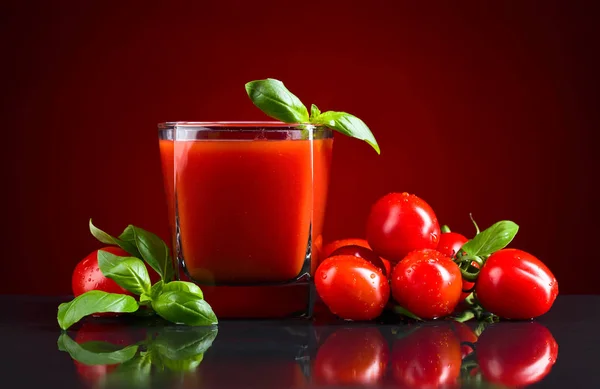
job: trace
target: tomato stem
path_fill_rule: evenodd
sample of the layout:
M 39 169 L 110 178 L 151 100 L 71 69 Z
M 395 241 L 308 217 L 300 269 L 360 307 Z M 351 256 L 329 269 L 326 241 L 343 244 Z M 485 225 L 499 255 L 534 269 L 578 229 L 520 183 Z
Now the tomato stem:
M 476 229 L 476 234 L 477 236 L 480 232 L 480 230 L 478 226 L 473 217 L 472 213 L 469 213 L 469 216 Z

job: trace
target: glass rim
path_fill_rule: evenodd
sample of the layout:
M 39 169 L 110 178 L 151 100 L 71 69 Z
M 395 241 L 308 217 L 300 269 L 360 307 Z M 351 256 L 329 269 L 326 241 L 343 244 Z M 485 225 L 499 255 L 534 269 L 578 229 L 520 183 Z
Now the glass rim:
M 168 122 L 164 122 L 158 123 L 158 129 L 160 130 L 171 129 L 175 127 L 199 127 L 224 128 L 234 128 L 241 129 L 246 128 L 250 129 L 265 128 L 284 128 L 288 130 L 303 130 L 307 128 L 311 128 L 315 129 L 326 128 L 325 126 L 311 123 L 287 123 L 279 121 L 170 121 Z

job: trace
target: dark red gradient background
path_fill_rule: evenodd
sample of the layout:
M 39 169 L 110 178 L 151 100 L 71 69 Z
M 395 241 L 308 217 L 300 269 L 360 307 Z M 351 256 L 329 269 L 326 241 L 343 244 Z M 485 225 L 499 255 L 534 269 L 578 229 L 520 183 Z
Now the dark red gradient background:
M 442 222 L 468 235 L 474 233 L 467 214 L 472 212 L 482 227 L 504 218 L 516 221 L 522 229 L 512 245 L 534 253 L 554 270 L 563 293 L 600 293 L 598 243 L 598 145 L 598 109 L 597 14 L 591 9 L 569 2 L 443 2 L 418 5 L 398 1 L 332 2 L 268 2 L 215 0 L 194 2 L 192 7 L 176 6 L 175 2 L 139 1 L 3 2 L 0 8 L 2 143 L 2 293 L 61 294 L 70 292 L 70 274 L 76 262 L 98 246 L 87 230 L 88 217 L 114 234 L 131 222 L 167 237 L 167 221 L 157 143 L 156 122 L 183 120 L 260 120 L 266 117 L 249 102 L 243 87 L 246 81 L 269 77 L 281 79 L 307 104 L 315 103 L 323 110 L 345 110 L 362 118 L 375 133 L 383 151 L 380 157 L 363 142 L 336 135 L 325 240 L 362 235 L 370 204 L 389 191 L 411 191 L 429 202 Z

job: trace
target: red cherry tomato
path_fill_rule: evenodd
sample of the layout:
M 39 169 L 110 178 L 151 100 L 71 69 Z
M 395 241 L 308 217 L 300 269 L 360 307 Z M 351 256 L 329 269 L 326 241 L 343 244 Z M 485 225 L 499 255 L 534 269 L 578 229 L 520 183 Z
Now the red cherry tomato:
M 437 219 L 431 207 L 423 200 L 416 196 L 405 193 L 390 193 L 377 201 L 372 207 L 367 222 L 367 240 L 374 252 L 394 263 L 403 259 L 409 252 L 419 249 L 433 249 L 437 248 L 440 236 L 440 227 Z
M 504 385 L 508 387 L 524 387 L 540 381 L 549 373 L 557 359 L 558 353 L 558 344 L 548 329 L 537 322 L 529 322 L 525 323 L 499 323 L 486 328 L 481 335 L 477 344 L 477 359 L 481 373 L 487 381 Z
M 425 249 L 413 251 L 394 267 L 391 278 L 393 298 L 402 306 L 421 318 L 432 319 L 445 316 L 451 313 L 459 302 L 462 285 L 462 279 L 460 269 L 452 260 L 435 250 Z
M 78 263 L 75 268 L 72 277 L 72 290 L 75 297 L 91 290 L 99 290 L 110 293 L 115 293 L 133 295 L 133 294 L 121 287 L 114 281 L 104 276 L 98 266 L 98 250 L 91 253 Z M 119 256 L 131 256 L 125 251 L 116 247 L 109 246 L 100 249 Z
M 476 283 L 476 292 L 478 300 L 485 309 L 501 317 L 509 319 L 529 319 L 537 317 L 547 312 L 554 302 L 558 294 L 558 283 L 551 271 L 538 259 L 529 253 L 515 249 L 503 249 L 491 255 L 484 264 Z
M 348 246 L 344 246 L 337 249 L 330 256 L 345 255 L 352 255 L 356 257 L 362 258 L 369 262 L 378 268 L 387 276 L 391 273 L 389 273 L 390 265 L 388 260 L 387 262 L 387 267 L 385 262 L 376 254 L 371 250 L 365 247 L 360 246 L 356 245 L 352 245 Z
M 364 247 L 370 249 L 369 243 L 365 239 L 359 238 L 350 238 L 346 239 L 341 239 L 333 241 L 328 243 L 323 247 L 321 252 L 323 260 L 331 256 L 334 251 L 341 247 L 353 245 Z
M 318 294 L 333 313 L 344 319 L 353 320 L 370 320 L 380 316 L 389 298 L 390 288 L 387 279 L 379 269 L 364 259 L 349 255 L 342 255 L 328 258 L 320 264 L 315 275 L 315 284 Z
M 453 232 L 448 232 L 441 234 L 437 250 L 448 257 L 452 259 L 460 249 L 468 240 L 466 237 L 461 234 Z M 464 280 L 463 280 L 462 291 L 472 290 L 474 283 Z M 463 292 L 460 299 L 461 301 L 465 299 L 471 292 Z M 477 263 L 473 262 L 474 266 L 478 267 Z
M 413 332 L 395 341 L 393 345 L 391 359 L 391 373 L 396 384 L 403 388 L 427 388 L 450 387 L 456 384 L 460 372 L 461 362 L 461 353 L 459 340 L 450 327 L 444 323 L 438 326 L 424 325 Z
M 329 386 L 348 385 L 359 386 L 376 384 L 381 381 L 385 373 L 388 361 L 389 351 L 388 345 L 378 328 L 341 328 L 329 336 L 318 350 L 314 367 L 313 375 L 317 384 Z

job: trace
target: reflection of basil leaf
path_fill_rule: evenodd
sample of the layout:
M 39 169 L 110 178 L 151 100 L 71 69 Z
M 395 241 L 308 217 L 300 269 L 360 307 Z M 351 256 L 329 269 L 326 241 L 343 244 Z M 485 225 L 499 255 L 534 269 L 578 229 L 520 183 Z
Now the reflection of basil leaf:
M 67 334 L 63 333 L 58 339 L 58 346 L 59 350 L 68 352 L 72 359 L 87 365 L 108 365 L 126 362 L 134 357 L 138 349 L 137 345 L 128 346 L 120 349 L 115 345 L 105 342 L 90 342 L 79 344 L 70 338 Z
M 98 258 L 98 265 L 104 276 L 113 280 L 119 285 L 125 289 L 135 294 L 140 295 L 144 293 L 150 293 L 150 278 L 145 265 L 140 259 L 133 257 L 121 257 L 100 249 L 97 254 Z
M 89 314 L 108 312 L 125 313 L 135 312 L 139 308 L 138 304 L 134 298 L 128 295 L 109 293 L 97 290 L 92 290 L 81 295 L 69 302 L 60 304 L 58 308 L 58 312 L 57 319 L 61 329 L 65 330 Z
M 150 352 L 141 352 L 135 357 L 117 367 L 117 369 L 107 376 L 104 382 L 104 387 L 109 388 L 144 388 L 149 387 L 152 363 Z
M 474 256 L 482 256 L 489 255 L 507 246 L 513 239 L 518 232 L 519 226 L 513 222 L 504 220 L 496 223 L 490 227 L 476 235 L 475 237 L 464 244 L 461 249 L 465 251 L 468 254 Z
M 171 360 L 183 360 L 195 357 L 206 352 L 211 346 L 218 333 L 218 329 L 214 327 L 173 328 L 165 327 L 159 334 L 153 343 L 153 347 L 158 351 L 163 358 Z
M 172 291 L 183 291 L 191 293 L 203 299 L 203 293 L 199 287 L 195 284 L 190 282 L 182 281 L 172 281 L 164 285 L 161 292 L 164 293 Z
M 193 371 L 199 366 L 203 359 L 204 354 L 200 354 L 190 358 L 183 360 L 173 360 L 162 358 L 163 366 L 172 371 L 178 372 L 182 372 Z
M 204 300 L 198 296 L 189 292 L 179 290 L 177 291 L 172 291 L 160 294 L 156 300 L 153 300 L 152 305 L 157 314 L 169 321 L 176 323 L 180 323 L 193 326 L 208 326 L 218 324 L 217 318 L 209 304 Z

